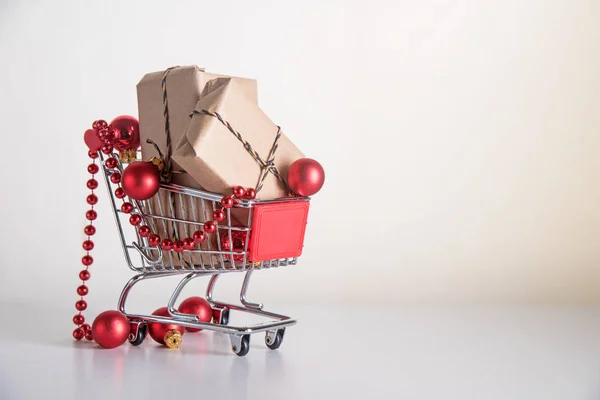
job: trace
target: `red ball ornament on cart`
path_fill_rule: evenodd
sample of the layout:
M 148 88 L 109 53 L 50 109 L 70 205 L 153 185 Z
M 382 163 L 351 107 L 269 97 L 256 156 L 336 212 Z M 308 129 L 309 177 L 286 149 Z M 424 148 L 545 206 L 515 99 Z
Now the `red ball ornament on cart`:
M 118 347 L 126 341 L 130 332 L 130 324 L 128 318 L 123 313 L 113 310 L 109 310 L 98 315 L 94 321 L 91 328 L 92 336 L 99 345 L 105 348 L 111 348 Z
M 115 148 L 120 151 L 131 150 L 135 150 L 140 146 L 139 123 L 135 117 L 124 115 L 117 117 L 110 122 L 109 129 L 114 135 L 113 143 Z
M 229 239 L 229 232 L 225 232 L 221 235 L 220 240 L 221 247 L 224 251 L 243 252 L 245 247 L 247 232 L 243 231 L 231 230 L 231 242 Z M 242 262 L 244 258 L 244 254 L 237 254 L 233 256 L 234 262 Z M 226 261 L 230 261 L 231 257 L 228 255 L 224 257 Z M 233 241 L 233 247 L 231 244 Z
M 315 160 L 308 158 L 301 158 L 292 163 L 288 171 L 287 182 L 291 190 L 295 193 L 302 196 L 310 196 L 317 193 L 323 186 L 325 178 L 325 174 L 322 166 Z
M 123 172 L 121 179 L 121 184 L 124 191 L 128 196 L 136 200 L 145 200 L 150 198 L 156 194 L 160 187 L 160 178 L 158 169 L 152 164 L 148 162 L 136 161 L 128 165 Z
M 153 322 L 151 322 L 148 327 L 149 333 L 153 340 L 160 344 L 164 345 L 166 344 L 164 340 L 166 335 L 168 331 L 173 330 L 177 330 L 182 335 L 184 334 L 185 328 L 181 326 L 174 324 L 164 324 Z M 166 317 L 172 317 L 168 312 L 167 307 L 161 307 L 153 312 L 152 315 Z
M 185 299 L 180 305 L 178 309 L 180 313 L 188 314 L 197 315 L 200 322 L 209 322 L 212 320 L 212 316 L 213 312 L 210 303 L 206 300 L 204 298 L 195 296 Z M 185 327 L 185 329 L 190 332 L 198 332 L 203 329 Z

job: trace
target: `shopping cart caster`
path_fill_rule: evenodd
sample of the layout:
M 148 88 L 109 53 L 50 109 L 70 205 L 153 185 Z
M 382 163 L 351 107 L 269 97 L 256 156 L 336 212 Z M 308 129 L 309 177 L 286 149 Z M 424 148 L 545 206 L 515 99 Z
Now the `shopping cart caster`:
M 247 334 L 242 336 L 234 335 L 230 335 L 232 346 L 232 351 L 237 355 L 241 357 L 246 355 L 248 353 L 249 349 L 250 336 L 251 335 Z
M 146 323 L 138 322 L 131 322 L 130 325 L 131 329 L 130 333 L 128 337 L 129 342 L 134 346 L 138 346 L 142 344 L 147 334 L 148 325 Z
M 266 344 L 269 349 L 274 350 L 278 349 L 282 343 L 285 331 L 285 328 L 281 328 L 276 331 L 268 331 L 266 332 L 265 341 Z
M 228 325 L 229 321 L 229 309 L 225 307 L 219 307 L 215 306 L 213 309 L 213 317 L 214 323 L 221 325 Z

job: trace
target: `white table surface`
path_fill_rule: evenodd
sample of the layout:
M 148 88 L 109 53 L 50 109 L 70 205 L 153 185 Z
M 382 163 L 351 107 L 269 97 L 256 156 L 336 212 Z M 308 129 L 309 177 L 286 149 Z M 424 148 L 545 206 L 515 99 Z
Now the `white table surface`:
M 600 308 L 550 307 L 431 307 L 403 306 L 399 307 L 336 305 L 320 309 L 307 306 L 286 307 L 288 312 L 299 318 L 299 324 L 288 329 L 282 346 L 277 352 L 266 349 L 263 334 L 253 335 L 249 354 L 243 358 L 232 355 L 228 336 L 212 333 L 186 334 L 179 351 L 158 347 L 150 338 L 140 347 L 125 345 L 113 350 L 102 350 L 90 343 L 76 343 L 70 340 L 70 311 L 46 305 L 2 304 L 3 321 L 0 333 L 0 399 L 185 399 L 412 399 L 600 400 Z M 232 313 L 232 324 L 242 319 Z

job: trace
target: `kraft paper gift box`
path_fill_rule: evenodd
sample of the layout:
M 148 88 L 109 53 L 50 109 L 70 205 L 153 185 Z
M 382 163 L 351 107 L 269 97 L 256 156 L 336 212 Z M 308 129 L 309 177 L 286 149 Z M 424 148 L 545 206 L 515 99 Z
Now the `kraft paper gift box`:
M 229 194 L 233 186 L 240 185 L 246 188 L 251 187 L 257 189 L 257 199 L 274 199 L 288 196 L 289 192 L 285 184 L 272 173 L 265 174 L 264 164 L 270 160 L 282 178 L 286 179 L 289 166 L 296 160 L 305 156 L 258 106 L 256 102 L 248 96 L 245 83 L 234 78 L 216 78 L 207 83 L 197 103 L 192 117 L 173 154 L 174 161 L 205 189 L 211 192 Z M 247 221 L 240 213 L 242 209 L 234 209 L 234 215 L 241 221 Z M 257 160 L 257 155 L 263 163 Z
M 145 139 L 150 139 L 156 143 L 165 156 L 170 156 L 185 132 L 190 121 L 190 115 L 196 106 L 207 82 L 213 79 L 226 76 L 205 72 L 203 68 L 195 66 L 183 66 L 146 74 L 137 85 L 137 91 L 142 157 L 147 159 L 153 156 L 159 157 L 153 145 L 147 143 Z M 255 80 L 245 78 L 229 77 L 237 82 L 244 96 L 257 105 L 257 85 Z M 171 148 L 171 154 L 167 150 L 167 135 L 165 131 L 165 121 L 163 95 L 166 91 L 165 97 L 168 107 L 168 122 L 170 134 Z M 174 170 L 178 166 L 174 165 Z
M 147 139 L 152 140 L 166 157 L 172 156 L 175 147 L 181 140 L 190 121 L 190 117 L 208 81 L 225 75 L 209 73 L 196 66 L 183 66 L 157 72 L 146 74 L 137 85 L 137 90 L 142 158 L 146 160 L 159 156 L 153 144 L 147 143 Z M 238 83 L 241 90 L 240 94 L 257 105 L 257 86 L 255 80 L 235 77 L 229 77 Z M 157 194 L 164 204 L 174 203 L 175 218 L 182 218 L 184 214 L 188 218 L 193 217 L 192 208 L 188 203 L 179 208 L 179 198 L 170 198 L 166 192 L 162 190 Z M 181 169 L 176 163 L 172 161 L 171 170 L 179 172 L 172 175 L 172 183 L 203 190 L 202 186 Z M 174 238 L 176 224 L 159 222 L 153 229 L 162 238 Z M 194 199 L 198 217 L 203 220 L 212 220 L 213 205 L 205 201 L 204 213 L 201 217 L 202 205 L 200 199 Z M 218 248 L 216 234 L 210 234 L 209 239 L 200 247 L 205 250 Z M 182 263 L 178 256 L 165 254 L 162 259 L 166 263 L 170 263 L 172 259 L 174 265 L 179 267 Z M 211 260 L 207 254 L 201 258 L 197 254 L 191 259 L 198 266 L 202 260 L 205 265 L 210 265 Z M 159 214 L 158 197 L 148 200 L 154 214 Z M 168 125 L 171 146 L 168 146 L 165 113 L 165 101 L 168 108 Z M 167 208 L 162 210 L 168 217 L 171 210 Z M 213 262 L 218 261 L 213 256 Z M 189 263 L 188 256 L 184 256 Z M 194 232 L 188 232 L 191 236 Z

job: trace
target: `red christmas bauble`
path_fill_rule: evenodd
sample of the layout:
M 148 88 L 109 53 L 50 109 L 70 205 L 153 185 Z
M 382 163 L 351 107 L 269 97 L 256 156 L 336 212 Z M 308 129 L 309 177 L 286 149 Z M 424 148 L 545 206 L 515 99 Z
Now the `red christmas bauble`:
M 110 123 L 109 130 L 114 133 L 114 147 L 120 151 L 137 149 L 140 145 L 139 127 L 139 123 L 137 119 L 131 116 L 124 115 L 115 118 Z
M 185 299 L 180 305 L 178 309 L 181 313 L 197 315 L 199 318 L 200 322 L 210 322 L 212 319 L 212 308 L 209 302 L 203 298 L 195 296 Z M 198 332 L 203 329 L 185 327 L 185 329 L 190 332 Z
M 101 346 L 105 348 L 114 348 L 119 346 L 126 341 L 130 332 L 130 323 L 127 317 L 119 311 L 110 310 L 100 313 L 95 319 L 92 325 L 92 335 L 95 341 Z
M 178 330 L 182 336 L 185 331 L 184 327 L 174 324 L 163 324 L 154 322 L 150 322 L 148 331 L 151 337 L 158 343 L 164 345 L 164 337 L 169 330 Z M 152 315 L 167 317 L 171 317 L 168 312 L 167 307 L 161 307 L 152 313 Z
M 321 165 L 315 160 L 308 158 L 301 158 L 292 163 L 289 169 L 287 179 L 288 184 L 292 191 L 297 194 L 303 196 L 310 196 L 317 193 L 323 186 L 325 178 L 325 174 Z
M 229 232 L 223 232 L 220 238 L 221 248 L 225 251 L 243 252 L 246 240 L 247 233 L 244 231 L 239 231 L 231 230 L 231 237 L 233 244 L 232 248 L 229 238 Z M 242 262 L 244 258 L 244 254 L 239 254 L 233 256 L 235 262 Z M 228 255 L 224 256 L 225 260 L 229 260 L 232 258 Z
M 89 129 L 85 131 L 84 136 L 84 141 L 85 143 L 88 147 L 90 151 L 95 152 L 96 152 L 102 147 L 103 143 L 100 139 L 98 135 L 98 131 L 94 129 Z
M 138 200 L 145 200 L 150 198 L 158 192 L 160 185 L 160 178 L 158 170 L 154 165 L 148 162 L 136 161 L 128 165 L 123 172 L 121 180 L 122 187 L 127 195 L 132 198 Z

